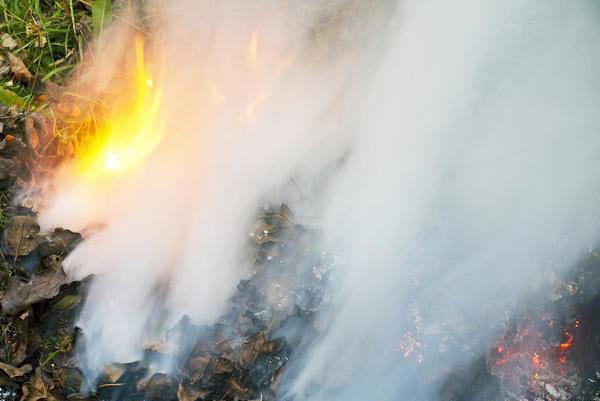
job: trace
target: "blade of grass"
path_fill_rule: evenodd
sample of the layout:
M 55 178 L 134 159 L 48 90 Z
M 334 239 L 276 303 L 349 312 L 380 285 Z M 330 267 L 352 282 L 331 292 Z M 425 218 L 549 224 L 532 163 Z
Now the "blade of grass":
M 94 34 L 97 39 L 101 36 L 104 26 L 109 23 L 112 18 L 112 4 L 111 0 L 95 0 L 92 10 L 92 21 L 94 29 Z
M 68 0 L 69 10 L 73 32 L 76 36 L 77 33 L 75 20 L 74 13 L 73 0 Z
M 63 71 L 65 71 L 70 69 L 73 67 L 70 65 L 63 65 L 63 66 L 55 68 L 47 73 L 42 77 L 41 82 L 45 82 L 47 81 L 53 76 Z

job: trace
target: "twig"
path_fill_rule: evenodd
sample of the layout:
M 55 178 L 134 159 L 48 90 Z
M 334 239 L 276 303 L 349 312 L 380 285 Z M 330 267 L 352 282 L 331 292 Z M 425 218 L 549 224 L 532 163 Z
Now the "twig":
M 124 383 L 104 383 L 106 384 L 99 385 L 98 388 L 109 387 L 118 387 L 123 386 L 126 384 Z

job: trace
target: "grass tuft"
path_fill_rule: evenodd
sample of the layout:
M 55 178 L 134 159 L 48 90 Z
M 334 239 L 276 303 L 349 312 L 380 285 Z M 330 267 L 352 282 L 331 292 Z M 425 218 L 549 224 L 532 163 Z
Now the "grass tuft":
M 43 83 L 51 79 L 58 83 L 64 80 L 81 59 L 84 44 L 92 35 L 91 3 L 73 0 L 0 0 L 0 33 L 7 34 L 17 44 L 13 49 L 1 48 L 4 61 L 8 51 L 20 57 L 33 75 L 33 79 L 26 83 L 15 82 L 12 78 L 10 72 L 4 71 L 4 75 L 0 75 L 0 102 L 8 105 L 17 104 L 21 107 L 28 107 L 35 97 L 37 88 Z

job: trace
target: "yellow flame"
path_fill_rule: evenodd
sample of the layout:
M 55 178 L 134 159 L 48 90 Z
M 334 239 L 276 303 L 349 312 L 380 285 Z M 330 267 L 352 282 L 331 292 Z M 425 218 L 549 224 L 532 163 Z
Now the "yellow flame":
M 160 85 L 152 79 L 146 67 L 144 57 L 144 42 L 140 35 L 135 37 L 135 69 L 133 73 L 133 93 L 123 93 L 119 95 L 122 101 L 117 103 L 119 107 L 113 107 L 109 109 L 106 116 L 98 123 L 98 127 L 84 148 L 79 150 L 76 166 L 81 174 L 95 178 L 109 174 L 119 173 L 139 165 L 158 145 L 162 136 L 164 128 L 159 112 L 162 92 Z

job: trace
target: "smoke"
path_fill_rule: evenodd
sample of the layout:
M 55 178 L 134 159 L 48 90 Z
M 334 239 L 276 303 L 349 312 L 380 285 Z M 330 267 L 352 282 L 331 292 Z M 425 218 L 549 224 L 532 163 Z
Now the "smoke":
M 346 63 L 337 68 L 325 63 L 321 53 L 332 52 L 325 47 L 341 47 L 334 38 L 322 44 L 305 40 L 314 22 L 313 10 L 281 7 L 278 1 L 264 1 L 254 5 L 241 5 L 236 2 L 154 2 L 145 10 L 151 22 L 144 27 L 154 56 L 150 61 L 164 89 L 161 112 L 165 133 L 158 147 L 139 167 L 111 176 L 84 176 L 68 163 L 52 179 L 38 220 L 45 230 L 58 226 L 91 232 L 64 262 L 65 271 L 73 280 L 96 274 L 78 324 L 87 338 L 84 363 L 92 379 L 106 363 L 135 361 L 141 358 L 140 342 L 155 339 L 185 314 L 198 323 L 210 323 L 222 313 L 240 278 L 247 274 L 243 259 L 248 229 L 263 198 L 293 174 L 307 159 L 325 163 L 342 139 L 335 131 L 336 119 L 344 105 L 343 95 L 353 90 L 344 86 L 354 65 Z M 119 93 L 119 75 L 136 58 L 131 56 L 135 31 L 131 16 L 125 15 L 95 48 L 76 76 L 71 91 L 83 98 L 95 98 L 107 90 Z
M 328 329 L 303 359 L 295 361 L 285 383 L 286 394 L 302 399 L 432 399 L 436 394 L 414 389 L 415 370 L 396 349 L 406 329 L 403 318 L 416 299 L 427 304 L 426 324 L 447 330 L 447 316 L 479 326 L 490 339 L 500 321 L 500 308 L 535 288 L 548 265 L 564 270 L 598 240 L 600 177 L 597 67 L 600 62 L 598 7 L 593 1 L 461 1 L 450 3 L 416 0 L 360 2 L 216 2 L 211 1 L 153 2 L 147 29 L 165 64 L 163 113 L 168 133 L 142 167 L 99 189 L 83 182 L 67 168 L 54 178 L 55 192 L 39 216 L 43 227 L 65 226 L 79 230 L 101 222 L 102 228 L 87 238 L 65 261 L 65 270 L 74 279 L 96 274 L 79 323 L 89 341 L 86 350 L 87 366 L 98 371 L 105 363 L 140 359 L 139 342 L 157 335 L 185 313 L 198 322 L 211 322 L 223 312 L 238 280 L 246 274 L 243 259 L 246 230 L 262 200 L 277 196 L 316 218 L 330 243 L 342 243 L 345 260 Z M 95 62 L 83 67 L 80 77 L 106 85 L 120 65 L 109 52 L 127 53 L 132 24 L 115 24 L 112 39 L 96 49 Z M 468 353 L 449 353 L 443 366 L 460 366 L 486 350 L 475 349 Z M 291 175 L 310 185 L 302 188 L 309 205 L 284 190 Z M 163 327 L 151 323 L 160 315 Z
M 357 141 L 328 194 L 323 222 L 331 238 L 344 238 L 347 264 L 341 286 L 341 300 L 331 315 L 330 329 L 302 362 L 290 385 L 290 393 L 303 400 L 358 400 L 437 399 L 435 386 L 418 386 L 424 382 L 442 383 L 445 374 L 483 356 L 506 315 L 504 308 L 536 289 L 544 280 L 544 272 L 549 266 L 558 271 L 567 268 L 598 240 L 598 130 L 600 122 L 594 110 L 599 101 L 595 71 L 600 61 L 597 4 L 537 1 L 492 3 L 467 1 L 454 3 L 403 1 L 392 21 L 385 55 L 371 80 L 358 122 Z M 461 338 L 461 327 L 477 327 L 481 337 L 469 342 L 474 349 L 449 350 L 440 360 L 422 361 L 438 378 L 421 378 L 413 360 L 406 360 L 398 348 L 405 332 L 412 329 L 405 318 L 418 303 L 424 331 L 440 331 L 440 337 Z

